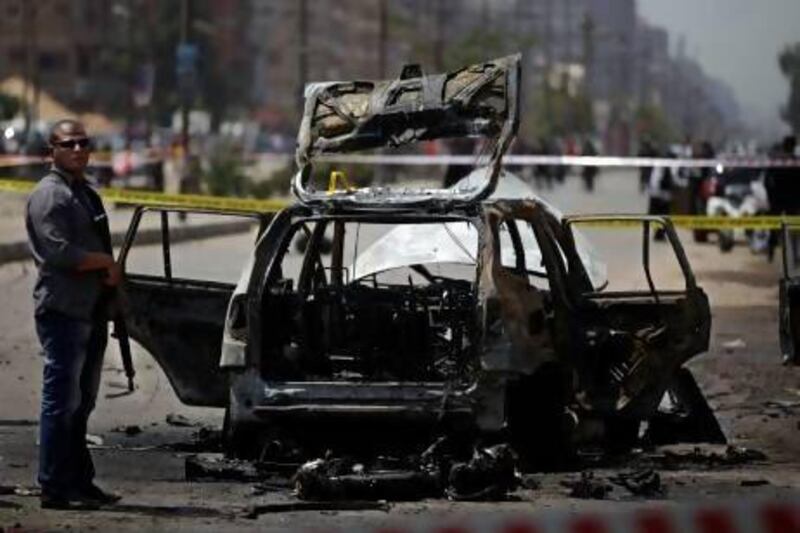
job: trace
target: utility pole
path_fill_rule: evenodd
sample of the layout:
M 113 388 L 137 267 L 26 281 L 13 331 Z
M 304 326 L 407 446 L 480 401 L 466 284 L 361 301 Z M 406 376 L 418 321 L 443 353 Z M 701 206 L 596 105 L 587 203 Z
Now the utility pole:
M 436 0 L 435 7 L 435 12 L 434 16 L 435 20 L 434 60 L 435 72 L 444 72 L 444 53 L 445 43 L 444 34 L 445 12 L 445 0 Z
M 134 9 L 133 0 L 127 0 L 127 21 L 126 25 L 127 41 L 126 45 L 127 51 L 127 85 L 125 147 L 126 152 L 131 149 L 131 131 L 133 127 L 133 112 L 134 114 L 133 94 L 135 79 L 134 69 L 135 69 L 134 55 L 133 51 L 134 47 L 134 27 L 133 23 L 134 13 Z
M 552 99 L 550 81 L 553 63 L 553 4 L 552 0 L 545 0 L 544 32 L 545 38 L 545 66 L 544 89 L 544 97 L 545 115 L 548 127 L 553 128 Z
M 387 76 L 387 55 L 388 33 L 388 9 L 387 0 L 379 0 L 379 32 L 378 37 L 379 41 L 378 46 L 379 60 L 378 64 L 379 78 L 384 80 Z
M 593 19 L 589 13 L 585 13 L 583 18 L 581 27 L 582 33 L 582 59 L 584 64 L 585 90 L 587 96 L 591 101 L 592 85 L 592 80 L 594 56 L 595 26 Z
M 189 141 L 189 104 L 190 106 L 188 91 L 182 91 L 181 104 L 181 143 L 185 168 L 184 169 L 184 174 L 188 173 L 189 151 L 190 144 Z M 187 46 L 189 42 L 189 36 L 191 11 L 190 0 L 182 0 L 181 7 L 181 26 L 180 41 L 182 46 Z
M 304 109 L 305 91 L 305 87 L 308 81 L 308 11 L 307 0 L 299 0 L 298 27 L 298 82 L 299 86 L 298 95 L 298 116 L 302 117 Z
M 37 8 L 33 2 L 22 2 L 21 7 L 23 34 L 23 45 L 25 64 L 25 70 L 23 84 L 24 130 L 23 142 L 27 143 L 32 124 L 38 114 L 39 89 L 38 60 L 35 17 Z

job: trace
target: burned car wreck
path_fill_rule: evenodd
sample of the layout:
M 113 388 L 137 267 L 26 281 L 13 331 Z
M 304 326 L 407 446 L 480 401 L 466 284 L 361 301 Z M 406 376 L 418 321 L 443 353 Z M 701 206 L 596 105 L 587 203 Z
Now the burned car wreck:
M 429 442 L 443 433 L 508 443 L 533 466 L 552 467 L 583 445 L 630 446 L 638 440 L 642 422 L 649 422 L 651 436 L 669 439 L 675 428 L 687 428 L 690 441 L 725 439 L 684 363 L 707 349 L 711 322 L 708 299 L 696 282 L 675 230 L 665 218 L 643 216 L 566 217 L 531 193 L 508 194 L 503 185 L 518 179 L 502 170 L 502 160 L 518 125 L 519 56 L 510 56 L 434 77 L 408 68 L 399 79 L 383 82 L 337 82 L 310 85 L 298 140 L 298 171 L 292 187 L 299 201 L 267 220 L 255 214 L 264 226 L 237 286 L 184 281 L 167 273 L 162 277 L 129 275 L 127 323 L 130 336 L 155 356 L 184 404 L 226 407 L 226 433 L 231 453 L 262 456 L 274 440 L 293 439 L 311 454 L 352 445 L 369 451 Z M 398 147 L 425 140 L 465 136 L 485 138 L 485 158 L 472 173 L 452 188 L 337 187 L 314 175 L 314 164 L 331 154 Z M 663 229 L 683 276 L 683 290 L 661 291 L 652 286 L 637 292 L 605 291 L 605 271 L 575 226 L 618 223 L 641 225 L 645 248 L 641 266 L 650 280 L 648 245 L 653 230 Z M 135 226 L 122 250 L 123 263 L 134 240 Z M 662 411 L 667 397 L 671 413 Z

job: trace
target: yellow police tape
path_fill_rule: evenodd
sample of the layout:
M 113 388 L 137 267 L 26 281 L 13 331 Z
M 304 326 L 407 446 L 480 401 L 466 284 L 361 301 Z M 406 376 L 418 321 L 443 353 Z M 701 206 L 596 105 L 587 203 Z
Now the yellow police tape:
M 222 209 L 235 211 L 258 212 L 275 212 L 289 205 L 289 201 L 272 199 L 266 200 L 193 194 L 171 194 L 151 191 L 111 188 L 103 188 L 98 191 L 104 200 L 111 202 L 153 206 L 180 207 L 186 207 L 198 209 Z M 29 193 L 33 188 L 36 182 L 10 179 L 0 179 L 0 191 L 20 193 Z
M 276 199 L 266 200 L 191 194 L 172 194 L 150 191 L 110 188 L 99 190 L 105 201 L 151 206 L 180 207 L 199 209 L 220 209 L 249 212 L 275 212 L 289 205 L 289 201 Z M 682 215 L 672 215 L 668 217 L 676 227 L 709 230 L 740 229 L 779 229 L 784 224 L 800 226 L 800 216 L 753 216 L 737 217 Z M 615 218 L 611 214 L 608 218 L 601 217 L 575 220 L 574 224 L 590 226 L 618 227 L 636 225 L 642 225 L 640 220 L 625 218 Z M 33 188 L 36 182 L 11 179 L 0 179 L 0 192 L 29 193 Z

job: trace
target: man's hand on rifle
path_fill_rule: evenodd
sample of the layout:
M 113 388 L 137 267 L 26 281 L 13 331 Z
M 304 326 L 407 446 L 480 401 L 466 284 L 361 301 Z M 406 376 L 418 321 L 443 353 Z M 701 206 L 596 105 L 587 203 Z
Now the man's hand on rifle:
M 118 263 L 114 262 L 107 269 L 107 274 L 103 281 L 106 286 L 115 287 L 119 286 L 122 280 L 122 269 Z

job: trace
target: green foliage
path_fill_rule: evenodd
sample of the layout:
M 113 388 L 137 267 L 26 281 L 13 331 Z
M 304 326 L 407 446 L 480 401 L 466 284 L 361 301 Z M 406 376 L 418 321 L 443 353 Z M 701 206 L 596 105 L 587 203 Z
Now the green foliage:
M 657 146 L 663 146 L 675 140 L 677 135 L 674 127 L 660 106 L 652 105 L 640 105 L 636 110 L 634 116 L 636 130 L 638 138 L 648 138 Z
M 226 28 L 215 28 L 212 13 L 212 0 L 193 0 L 191 4 L 191 27 L 188 40 L 197 46 L 199 51 L 197 70 L 196 90 L 190 102 L 190 106 L 203 108 L 211 113 L 212 125 L 216 125 L 229 111 L 237 109 L 247 103 L 250 83 L 249 70 L 243 65 L 223 65 L 213 42 L 215 30 L 222 31 Z M 138 64 L 150 57 L 155 67 L 156 89 L 153 96 L 155 113 L 160 123 L 167 123 L 181 103 L 176 72 L 176 51 L 181 39 L 181 2 L 156 2 L 158 24 L 149 25 L 137 21 L 134 30 L 136 37 L 134 61 Z M 244 18 L 248 15 L 245 9 L 240 16 Z M 208 25 L 212 30 L 203 30 Z
M 785 47 L 778 57 L 778 63 L 782 72 L 789 82 L 790 86 L 790 92 L 788 101 L 781 111 L 781 116 L 786 123 L 790 126 L 795 134 L 800 134 L 800 42 Z
M 208 160 L 208 167 L 202 174 L 202 179 L 209 193 L 213 195 L 224 196 L 243 196 L 247 191 L 248 179 L 244 172 L 242 159 L 238 149 L 228 144 L 222 144 L 214 149 Z
M 0 93 L 0 119 L 4 120 L 8 120 L 17 115 L 21 107 L 21 103 L 19 99 L 13 96 L 2 93 Z
M 566 135 L 583 134 L 589 134 L 594 132 L 594 122 L 591 99 L 583 92 L 572 95 L 564 88 L 556 89 L 544 87 L 534 92 L 528 101 L 528 108 L 522 119 L 521 130 L 521 136 L 528 139 L 557 137 Z

